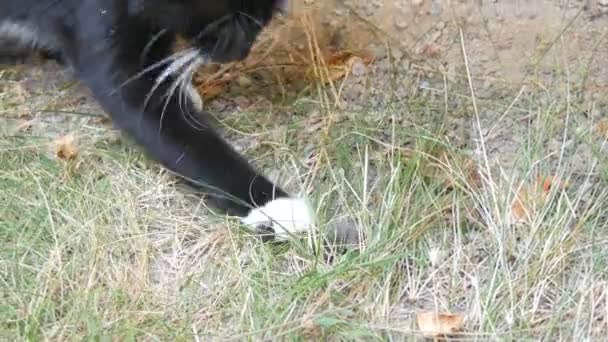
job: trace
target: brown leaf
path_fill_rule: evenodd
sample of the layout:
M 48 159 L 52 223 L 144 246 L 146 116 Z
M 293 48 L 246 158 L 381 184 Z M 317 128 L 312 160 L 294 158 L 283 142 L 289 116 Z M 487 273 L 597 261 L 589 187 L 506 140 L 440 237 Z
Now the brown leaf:
M 66 160 L 71 160 L 75 158 L 78 154 L 78 149 L 75 143 L 75 138 L 71 133 L 60 138 L 55 141 L 55 149 L 56 155 L 59 159 Z
M 219 82 L 213 82 L 201 85 L 199 89 L 200 92 L 204 100 L 209 100 L 214 98 L 221 94 L 225 89 L 225 82 L 221 82 L 217 81 Z
M 20 119 L 17 122 L 18 124 L 15 129 L 18 131 L 27 131 L 31 128 L 33 123 L 36 120 L 32 119 L 28 120 Z
M 347 68 L 343 66 L 335 66 L 333 67 L 329 67 L 328 70 L 328 78 L 327 82 L 329 83 L 330 81 L 333 82 L 337 81 L 345 77 L 347 73 Z
M 536 180 L 536 186 L 540 185 L 540 189 L 542 190 L 542 194 L 546 196 L 550 192 L 554 185 L 556 185 L 560 188 L 562 189 L 566 187 L 568 183 L 560 181 L 557 177 L 553 176 L 538 176 Z
M 417 314 L 416 318 L 418 326 L 424 337 L 430 338 L 453 334 L 454 333 L 461 330 L 464 324 L 464 316 L 460 314 L 437 313 L 433 312 L 422 312 Z
M 608 119 L 601 119 L 597 124 L 597 130 L 601 137 L 604 138 L 608 138 Z
M 302 327 L 302 333 L 308 340 L 312 340 L 317 339 L 322 335 L 321 327 L 320 327 L 311 319 L 307 319 L 303 322 Z
M 529 187 L 522 187 L 514 199 L 511 209 L 513 218 L 517 221 L 524 221 L 530 219 L 530 216 L 536 208 L 542 206 L 546 200 L 551 190 L 554 186 L 558 186 L 560 189 L 564 189 L 569 184 L 560 180 L 554 176 L 538 176 L 535 183 Z
M 430 58 L 434 58 L 440 56 L 441 52 L 441 48 L 437 45 L 432 43 L 430 44 L 426 44 L 422 49 L 422 53 L 425 57 Z
M 373 62 L 373 58 L 370 54 L 363 52 L 356 54 L 351 52 L 343 51 L 332 54 L 324 60 L 327 67 L 327 80 L 323 80 L 327 83 L 334 82 L 346 77 L 355 62 L 360 61 L 364 64 L 368 65 Z
M 517 221 L 521 221 L 527 219 L 529 216 L 528 199 L 529 197 L 525 189 L 521 189 L 515 198 L 512 204 L 511 211 L 513 218 Z

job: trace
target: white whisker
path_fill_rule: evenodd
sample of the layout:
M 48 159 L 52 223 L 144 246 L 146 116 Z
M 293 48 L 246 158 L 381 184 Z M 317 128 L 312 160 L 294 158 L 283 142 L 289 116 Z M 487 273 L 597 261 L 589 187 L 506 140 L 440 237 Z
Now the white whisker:
M 191 78 L 191 76 L 205 61 L 198 53 L 186 63 L 183 66 L 183 71 L 181 75 L 175 79 L 165 95 L 166 97 L 165 103 L 161 115 L 160 121 L 159 132 L 162 128 L 162 123 L 166 110 L 168 106 L 169 102 L 174 95 L 177 89 L 183 87 L 183 82 Z M 183 113 L 183 107 L 182 110 Z
M 264 26 L 259 20 L 249 14 L 242 11 L 239 11 L 238 13 L 243 16 L 251 20 L 252 21 L 261 28 L 262 27 Z
M 180 90 L 180 108 L 181 106 L 181 101 L 189 97 L 195 104 L 197 110 L 202 112 L 203 106 L 203 101 L 200 95 L 196 91 L 192 84 L 193 77 L 196 70 L 192 70 L 194 71 L 189 73 L 182 83 Z M 197 129 L 205 129 L 205 125 L 198 121 L 196 117 L 190 113 L 187 107 L 186 110 L 182 109 L 182 113 L 185 119 L 190 123 L 192 123 L 191 126 Z M 206 59 L 200 58 L 202 59 L 201 63 L 205 63 Z
M 202 130 L 203 126 L 196 120 L 192 118 L 195 117 L 191 115 L 188 107 L 184 106 L 184 102 L 189 98 L 194 102 L 195 101 L 194 96 L 198 96 L 198 94 L 190 94 L 195 91 L 191 84 L 191 77 L 186 77 L 181 81 L 179 83 L 179 92 L 178 96 L 179 106 L 182 114 L 186 122 L 192 127 L 198 130 Z M 198 104 L 194 104 L 198 108 Z
M 194 59 L 199 56 L 199 51 L 195 49 L 188 49 L 182 56 L 176 59 L 168 66 L 165 69 L 157 78 L 154 85 L 147 95 L 144 102 L 144 108 L 146 107 L 151 97 L 161 84 L 170 76 L 176 73 L 183 67 L 189 63 Z
M 168 30 L 167 29 L 163 29 L 158 32 L 158 33 L 154 35 L 144 47 L 141 54 L 140 55 L 140 64 L 144 64 L 145 58 L 150 51 L 152 47 Z
M 183 57 L 184 53 L 180 51 L 165 58 L 157 62 L 152 64 L 133 76 L 128 79 L 121 84 L 118 88 L 119 89 L 123 87 L 129 83 L 141 77 L 145 74 L 155 69 L 173 61 L 179 58 Z

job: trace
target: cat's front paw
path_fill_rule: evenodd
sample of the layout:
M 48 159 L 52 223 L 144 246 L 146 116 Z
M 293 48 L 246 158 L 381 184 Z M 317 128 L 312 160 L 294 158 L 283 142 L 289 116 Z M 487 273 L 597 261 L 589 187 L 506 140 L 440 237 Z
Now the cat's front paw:
M 267 203 L 261 207 L 252 209 L 248 215 L 240 221 L 253 232 L 272 231 L 275 240 L 286 240 L 290 235 L 294 235 L 311 230 L 314 224 L 314 214 L 312 209 L 306 200 L 298 198 L 278 198 Z

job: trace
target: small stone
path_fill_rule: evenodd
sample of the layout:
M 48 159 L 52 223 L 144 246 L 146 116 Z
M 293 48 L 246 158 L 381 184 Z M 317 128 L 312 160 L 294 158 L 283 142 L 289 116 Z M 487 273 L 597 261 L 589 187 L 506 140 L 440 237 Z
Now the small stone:
M 352 66 L 351 73 L 353 76 L 358 77 L 364 76 L 367 72 L 367 68 L 365 64 L 362 61 L 358 60 L 354 62 Z
M 345 94 L 349 99 L 350 100 L 355 100 L 359 99 L 363 95 L 365 91 L 365 87 L 363 85 L 359 84 L 353 84 L 348 90 Z
M 251 79 L 248 77 L 244 75 L 240 75 L 237 79 L 237 84 L 242 87 L 249 87 L 253 83 Z
M 225 100 L 219 99 L 215 100 L 213 100 L 210 104 L 211 107 L 213 111 L 218 112 L 220 112 L 226 109 L 227 105 Z
M 391 52 L 392 56 L 395 61 L 400 61 L 403 57 L 404 54 L 402 50 L 398 48 L 391 50 Z
M 66 120 L 65 116 L 60 115 L 56 115 L 50 114 L 52 115 L 46 115 L 44 118 L 44 122 L 56 124 L 57 123 L 61 123 L 66 121 Z
M 372 45 L 369 49 L 370 52 L 377 60 L 385 58 L 387 55 L 386 47 L 382 45 Z
M 240 109 L 244 109 L 248 107 L 250 104 L 250 100 L 246 97 L 241 95 L 236 97 L 235 97 L 233 101 L 235 102 Z
M 388 58 L 383 58 L 377 62 L 377 66 L 379 70 L 388 71 L 386 70 L 391 70 L 392 65 Z
M 433 16 L 437 16 L 441 15 L 443 11 L 443 7 L 442 3 L 437 1 L 433 1 L 431 5 L 430 14 Z
M 395 20 L 395 27 L 400 30 L 406 29 L 408 26 L 408 22 L 402 18 L 398 16 Z

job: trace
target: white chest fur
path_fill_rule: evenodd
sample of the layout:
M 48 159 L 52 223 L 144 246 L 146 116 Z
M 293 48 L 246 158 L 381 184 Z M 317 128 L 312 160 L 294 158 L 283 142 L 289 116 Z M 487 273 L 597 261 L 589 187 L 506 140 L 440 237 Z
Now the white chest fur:
M 0 37 L 7 38 L 15 41 L 25 46 L 35 46 L 40 45 L 39 36 L 35 29 L 28 27 L 27 25 L 16 22 L 10 21 L 4 21 L 0 23 Z

